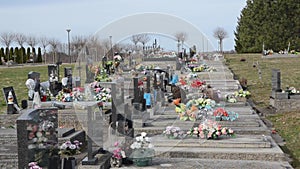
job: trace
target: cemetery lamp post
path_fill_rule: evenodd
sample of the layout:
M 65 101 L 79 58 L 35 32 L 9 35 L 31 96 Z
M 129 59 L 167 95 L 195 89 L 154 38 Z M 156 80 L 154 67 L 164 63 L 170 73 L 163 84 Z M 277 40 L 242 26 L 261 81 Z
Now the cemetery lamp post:
M 66 29 L 68 36 L 68 54 L 70 61 L 70 65 L 72 61 L 70 54 L 70 39 L 69 34 L 71 30 L 72 29 Z

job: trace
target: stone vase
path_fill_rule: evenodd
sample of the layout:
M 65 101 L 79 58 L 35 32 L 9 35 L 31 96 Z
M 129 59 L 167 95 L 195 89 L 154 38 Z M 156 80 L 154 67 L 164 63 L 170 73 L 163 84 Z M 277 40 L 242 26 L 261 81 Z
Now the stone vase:
M 76 164 L 76 160 L 75 157 L 66 157 L 68 158 L 64 158 L 63 161 L 63 165 L 62 169 L 75 169 Z
M 146 157 L 144 158 L 137 158 L 133 160 L 135 165 L 139 167 L 142 167 L 152 165 L 152 158 L 150 157 Z

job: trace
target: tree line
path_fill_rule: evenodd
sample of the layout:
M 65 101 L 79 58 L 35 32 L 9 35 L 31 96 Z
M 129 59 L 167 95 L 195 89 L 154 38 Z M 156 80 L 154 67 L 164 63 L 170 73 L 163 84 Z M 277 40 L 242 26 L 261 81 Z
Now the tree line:
M 239 18 L 238 19 L 238 24 L 234 33 L 235 35 L 235 50 L 239 53 L 253 53 L 262 52 L 263 49 L 270 49 L 276 52 L 283 50 L 293 50 L 300 51 L 300 5 L 299 0 L 247 0 L 246 5 L 242 10 Z

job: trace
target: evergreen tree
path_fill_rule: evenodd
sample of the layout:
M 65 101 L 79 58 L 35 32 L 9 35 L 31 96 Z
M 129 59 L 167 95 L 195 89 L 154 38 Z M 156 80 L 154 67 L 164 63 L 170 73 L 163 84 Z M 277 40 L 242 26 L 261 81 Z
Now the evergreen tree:
M 4 50 L 3 46 L 0 50 L 0 63 L 2 66 L 3 62 L 2 64 L 2 57 L 4 60 L 5 57 Z
M 36 51 L 34 47 L 32 47 L 32 55 L 34 63 L 37 61 L 36 55 Z
M 300 15 L 300 5 L 299 0 L 247 0 L 247 4 L 241 12 L 240 16 L 238 19 L 238 25 L 235 32 L 235 49 L 238 53 L 257 52 L 262 52 L 263 43 L 266 50 L 267 49 L 271 49 L 276 52 L 287 49 L 289 43 L 291 44 L 290 49 L 294 49 L 299 50 L 300 46 L 299 40 L 300 32 L 300 21 L 298 18 Z
M 7 63 L 9 60 L 9 48 L 7 46 L 5 49 L 5 57 Z
M 38 48 L 37 61 L 38 63 L 42 63 L 42 57 L 41 48 L 40 47 Z
M 20 50 L 19 50 L 21 58 L 21 63 L 26 63 L 26 55 L 25 57 L 26 53 L 24 46 L 23 48 L 22 46 Z
M 14 52 L 14 58 L 15 56 L 14 61 L 19 64 L 21 63 L 21 61 L 20 63 L 21 59 L 19 51 L 19 48 L 17 47 L 15 47 Z
M 9 60 L 14 60 L 13 56 L 14 54 L 14 50 L 12 46 L 9 51 Z
M 25 59 L 26 62 L 30 59 L 31 53 L 30 47 L 28 47 L 26 52 Z

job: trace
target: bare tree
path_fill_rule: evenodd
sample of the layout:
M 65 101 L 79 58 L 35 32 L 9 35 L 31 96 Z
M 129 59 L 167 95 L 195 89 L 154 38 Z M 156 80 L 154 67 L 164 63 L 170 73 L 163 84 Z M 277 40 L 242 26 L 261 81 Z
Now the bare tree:
M 19 44 L 21 48 L 22 48 L 27 40 L 26 36 L 25 35 L 21 33 L 17 33 L 16 35 L 15 33 L 15 39 L 18 44 L 18 46 Z
M 83 49 L 84 45 L 87 43 L 87 39 L 86 37 L 77 35 L 78 36 L 73 36 L 72 39 L 72 45 L 74 52 L 78 58 L 78 56 L 79 52 Z
M 141 36 L 138 34 L 136 35 L 131 35 L 133 36 L 129 39 L 134 43 L 136 50 L 137 48 L 138 41 L 139 43 L 140 41 Z
M 24 62 L 23 59 L 24 61 L 23 57 L 24 53 L 23 54 L 23 49 L 24 45 L 27 40 L 27 38 L 24 34 L 20 33 L 16 33 L 18 34 L 15 34 L 15 38 L 16 42 L 20 45 L 21 49 L 21 60 L 22 64 Z
M 46 49 L 49 44 L 49 40 L 45 37 L 40 37 L 39 40 L 39 42 L 43 48 L 44 52 L 43 55 L 45 63 L 46 65 Z
M 51 38 L 48 42 L 52 50 L 53 55 L 52 59 L 53 57 L 53 63 L 55 63 L 56 57 L 56 53 L 60 43 L 59 40 L 58 40 L 54 38 L 52 40 Z
M 11 44 L 14 40 L 15 38 L 15 34 L 8 32 L 3 32 L 5 33 L 1 33 L 0 38 L 1 43 L 3 44 L 8 48 L 9 48 Z
M 178 32 L 174 34 L 175 37 L 178 43 L 178 47 L 177 45 L 178 49 L 178 54 L 180 50 L 180 42 L 181 44 L 182 49 L 184 44 L 184 43 L 186 40 L 188 36 L 187 37 L 187 33 L 183 32 Z
M 226 32 L 224 28 L 218 27 L 214 30 L 214 32 L 213 36 L 217 39 L 219 40 L 219 44 L 220 52 L 223 53 L 223 40 L 228 37 L 228 33 Z
M 137 35 L 141 37 L 139 37 L 139 42 L 141 42 L 143 46 L 143 50 L 144 49 L 146 42 L 147 44 L 150 40 L 150 36 L 149 38 L 148 34 L 141 34 Z
M 98 56 L 101 56 L 101 52 L 103 51 L 99 38 L 96 36 L 89 36 L 87 44 L 87 45 L 91 50 L 92 55 L 91 53 L 91 55 L 96 62 L 98 61 Z

